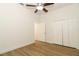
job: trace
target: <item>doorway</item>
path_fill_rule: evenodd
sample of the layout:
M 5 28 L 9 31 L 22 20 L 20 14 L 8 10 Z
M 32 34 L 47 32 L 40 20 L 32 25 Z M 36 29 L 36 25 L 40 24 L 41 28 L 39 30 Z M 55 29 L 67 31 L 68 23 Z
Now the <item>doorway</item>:
M 46 41 L 45 38 L 45 23 L 35 23 L 34 27 L 35 31 L 35 41 L 41 41 L 45 42 Z

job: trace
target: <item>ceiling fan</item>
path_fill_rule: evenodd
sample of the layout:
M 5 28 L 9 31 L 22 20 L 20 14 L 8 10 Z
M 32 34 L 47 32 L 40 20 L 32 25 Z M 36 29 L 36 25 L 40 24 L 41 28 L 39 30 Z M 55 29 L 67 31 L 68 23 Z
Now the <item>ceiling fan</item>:
M 55 4 L 53 3 L 36 3 L 36 5 L 32 4 L 26 4 L 20 3 L 20 5 L 23 5 L 31 7 L 36 7 L 36 10 L 33 12 L 36 13 L 40 10 L 44 10 L 42 11 L 47 12 L 49 11 L 44 7 L 47 6 Z

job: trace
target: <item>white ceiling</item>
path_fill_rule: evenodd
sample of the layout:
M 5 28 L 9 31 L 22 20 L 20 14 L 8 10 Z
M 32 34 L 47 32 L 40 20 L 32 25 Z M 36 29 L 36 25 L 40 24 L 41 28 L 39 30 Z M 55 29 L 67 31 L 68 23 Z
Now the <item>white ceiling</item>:
M 73 3 L 56 3 L 53 5 L 47 6 L 48 9 L 52 9 L 53 10 L 61 8 L 72 4 Z

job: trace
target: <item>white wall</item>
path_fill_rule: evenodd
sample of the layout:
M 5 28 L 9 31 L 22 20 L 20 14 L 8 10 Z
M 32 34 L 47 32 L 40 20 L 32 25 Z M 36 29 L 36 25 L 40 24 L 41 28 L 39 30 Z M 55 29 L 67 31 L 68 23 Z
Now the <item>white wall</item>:
M 79 34 L 79 26 L 78 25 L 79 25 L 79 4 L 70 4 L 66 6 L 57 9 L 57 8 L 53 10 L 54 7 L 49 8 L 49 12 L 48 13 L 44 14 L 41 16 L 41 22 L 43 22 L 46 23 L 46 39 L 47 41 L 52 42 L 53 37 L 52 36 L 53 36 L 52 30 L 54 29 L 52 27 L 54 26 L 52 24 L 56 22 L 62 22 L 62 21 L 68 20 L 70 22 L 69 24 L 72 23 L 69 28 L 71 29 L 69 30 L 71 34 L 69 34 L 70 36 L 69 39 L 72 40 L 72 38 L 73 38 L 73 44 L 75 44 L 77 46 L 77 48 L 79 48 L 79 35 L 78 34 Z M 76 28 L 74 24 L 72 21 L 76 20 L 77 24 L 76 24 Z M 77 30 L 77 32 L 74 32 L 74 30 L 76 31 Z M 76 44 L 74 43 L 75 40 Z M 72 32 L 71 30 L 73 30 Z M 76 41 L 75 39 L 77 39 Z M 74 25 L 74 28 L 73 25 Z M 73 33 L 73 36 L 72 33 Z M 72 27 L 71 26 L 72 25 Z M 71 22 L 70 21 L 71 21 Z M 73 25 L 72 25 L 73 24 Z M 64 25 L 65 26 L 65 25 Z M 74 37 L 74 38 L 73 37 Z
M 47 13 L 40 14 L 42 15 L 41 18 L 42 23 L 43 21 L 47 23 L 50 23 L 54 21 L 67 20 L 74 19 L 78 19 L 79 17 L 78 13 L 79 13 L 78 9 L 79 10 L 78 6 L 79 8 L 79 4 L 75 3 L 71 4 L 67 4 L 69 5 L 61 7 L 59 9 L 59 7 L 55 9 L 54 7 L 56 6 L 51 6 L 48 8 L 49 12 Z M 59 3 L 61 4 L 63 3 Z M 65 2 L 65 4 L 66 4 L 66 3 Z M 61 5 L 61 6 L 62 6 L 63 5 Z M 53 8 L 54 8 L 54 9 L 53 10 Z
M 1 53 L 11 50 L 24 46 L 29 44 L 34 43 L 34 26 L 35 16 L 33 12 L 34 11 L 32 11 L 29 9 L 18 4 L 14 4 L 10 3 L 12 4 L 7 3 L 3 3 L 1 4 L 0 5 L 0 53 Z

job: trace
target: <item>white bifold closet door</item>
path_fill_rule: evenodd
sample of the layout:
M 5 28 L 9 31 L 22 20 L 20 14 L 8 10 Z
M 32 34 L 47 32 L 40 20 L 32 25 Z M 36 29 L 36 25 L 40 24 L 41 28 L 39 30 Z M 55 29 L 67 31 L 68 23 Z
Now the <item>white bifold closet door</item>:
M 62 45 L 62 26 L 61 22 L 55 22 L 47 24 L 46 25 L 46 41 L 50 43 L 58 44 Z
M 70 44 L 69 46 L 71 47 L 74 47 L 79 49 L 79 20 L 69 20 L 68 27 L 69 25 L 69 38 L 70 42 L 69 40 Z
M 69 24 L 68 20 L 64 20 L 63 22 L 62 20 L 62 45 L 66 46 L 70 46 L 70 42 L 69 35 L 69 26 L 68 22 Z
M 62 21 L 62 45 L 71 47 L 78 48 L 79 50 L 79 21 L 77 20 L 66 20 Z
M 54 22 L 56 23 L 52 23 L 52 32 L 51 30 L 52 34 L 52 38 L 53 42 L 54 43 L 62 45 L 62 22 Z
M 47 42 L 52 43 L 53 43 L 66 46 L 77 48 L 79 49 L 79 21 L 77 20 L 64 20 L 60 21 L 57 21 L 50 24 L 47 24 L 46 29 L 47 34 L 46 32 L 46 37 L 47 39 L 46 38 Z
M 70 44 L 69 40 L 70 42 L 69 37 L 69 35 L 68 22 L 67 20 L 62 20 L 64 21 L 58 21 L 52 24 L 52 28 L 53 32 L 52 30 L 53 37 L 52 35 L 53 39 L 52 38 L 53 42 L 53 43 L 60 44 L 65 46 L 69 46 Z

